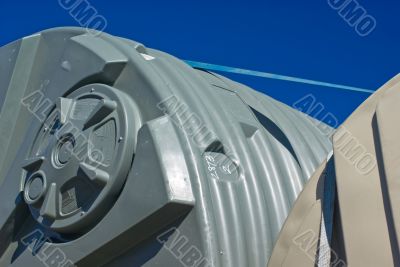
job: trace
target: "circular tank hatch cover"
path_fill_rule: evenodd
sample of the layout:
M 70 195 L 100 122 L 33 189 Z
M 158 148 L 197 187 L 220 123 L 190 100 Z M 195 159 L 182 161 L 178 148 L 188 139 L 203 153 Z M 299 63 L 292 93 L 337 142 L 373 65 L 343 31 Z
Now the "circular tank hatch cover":
M 123 185 L 128 173 L 132 160 L 134 143 L 128 138 L 123 138 L 134 134 L 133 123 L 129 123 L 127 118 L 133 118 L 132 104 L 124 93 L 114 88 L 101 84 L 95 84 L 82 87 L 63 97 L 58 98 L 54 107 L 40 128 L 25 166 L 24 184 L 24 200 L 28 205 L 33 216 L 38 222 L 46 227 L 61 233 L 76 233 L 93 224 L 106 214 L 114 202 Z

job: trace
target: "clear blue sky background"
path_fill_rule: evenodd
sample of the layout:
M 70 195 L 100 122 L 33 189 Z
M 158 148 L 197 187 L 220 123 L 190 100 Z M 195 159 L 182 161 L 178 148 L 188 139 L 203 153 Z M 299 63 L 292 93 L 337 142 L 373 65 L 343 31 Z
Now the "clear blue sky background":
M 400 31 L 399 26 L 400 2 L 396 0 L 361 0 L 357 1 L 377 20 L 377 28 L 369 35 L 361 38 L 328 4 L 327 0 L 317 0 L 299 1 L 293 0 L 265 1 L 151 1 L 93 0 L 89 1 L 107 20 L 107 32 L 144 43 L 147 46 L 168 52 L 180 58 L 293 76 L 360 87 L 370 89 L 376 89 L 400 71 Z M 25 1 L 9 1 L 0 2 L 0 45 L 4 45 L 14 40 L 47 28 L 62 26 L 80 26 L 68 13 L 60 7 L 57 0 Z M 224 75 L 250 86 L 290 105 L 303 96 L 312 93 L 326 108 L 326 112 L 332 112 L 341 122 L 370 95 L 327 88 L 239 75 Z

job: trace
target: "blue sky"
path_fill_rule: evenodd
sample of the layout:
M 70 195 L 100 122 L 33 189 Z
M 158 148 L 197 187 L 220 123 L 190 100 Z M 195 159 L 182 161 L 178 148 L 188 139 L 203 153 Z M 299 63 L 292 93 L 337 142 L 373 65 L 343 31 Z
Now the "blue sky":
M 149 1 L 88 1 L 107 21 L 106 32 L 141 42 L 147 46 L 168 52 L 180 58 L 299 77 L 360 87 L 375 90 L 400 71 L 400 32 L 398 18 L 400 2 L 393 0 L 372 1 L 368 0 L 357 0 L 366 12 L 376 20 L 376 28 L 369 35 L 362 37 L 329 5 L 328 0 L 291 1 L 287 0 L 273 1 Z M 58 4 L 58 0 L 43 0 L 39 1 L 1 1 L 0 6 L 0 46 L 43 29 L 61 26 L 79 26 L 78 22 Z M 360 104 L 370 95 L 363 93 L 351 92 L 328 88 L 233 74 L 223 74 L 229 77 L 252 87 L 290 105 L 307 94 L 313 94 L 318 101 L 341 122 Z

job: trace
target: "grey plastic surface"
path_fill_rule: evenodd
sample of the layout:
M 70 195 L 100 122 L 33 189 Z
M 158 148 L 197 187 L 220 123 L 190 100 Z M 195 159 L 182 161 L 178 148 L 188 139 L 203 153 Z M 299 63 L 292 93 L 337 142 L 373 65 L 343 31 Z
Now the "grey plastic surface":
M 174 57 L 132 41 L 105 34 L 94 36 L 79 28 L 59 28 L 42 32 L 0 49 L 0 65 L 8 75 L 0 83 L 0 96 L 4 96 L 0 119 L 0 212 L 0 266 L 66 266 L 71 263 L 84 266 L 266 266 L 278 234 L 296 198 L 306 182 L 331 150 L 330 141 L 307 116 L 254 90 L 216 74 L 194 69 Z M 84 116 L 77 123 L 79 132 L 83 132 L 106 157 L 110 163 L 107 170 L 97 168 L 87 170 L 84 163 L 71 159 L 71 142 L 39 135 L 52 111 L 56 110 L 62 125 L 67 123 L 74 100 L 81 94 L 89 98 L 104 89 L 103 104 L 93 113 L 89 107 L 82 108 Z M 60 193 L 58 183 L 76 177 L 70 184 L 76 189 L 81 182 L 94 181 L 99 191 L 95 194 L 87 193 L 93 201 L 74 206 L 71 218 L 59 213 Z M 46 109 L 39 105 L 24 105 L 23 100 L 37 92 L 52 104 Z M 115 117 L 115 126 L 107 128 L 106 134 L 96 132 L 96 125 L 104 123 L 113 113 Z M 42 168 L 42 159 L 25 164 L 27 159 L 55 155 L 55 161 Z M 37 152 L 43 141 L 53 140 L 49 154 Z M 44 173 L 46 180 L 28 173 L 33 167 L 32 173 Z M 85 211 L 89 219 L 78 217 L 80 211 Z M 19 56 L 6 57 L 15 48 Z M 40 214 L 43 205 L 48 203 L 47 212 Z M 50 193 L 55 202 L 44 201 Z M 41 206 L 34 201 L 44 200 Z M 46 242 L 37 243 L 38 237 Z

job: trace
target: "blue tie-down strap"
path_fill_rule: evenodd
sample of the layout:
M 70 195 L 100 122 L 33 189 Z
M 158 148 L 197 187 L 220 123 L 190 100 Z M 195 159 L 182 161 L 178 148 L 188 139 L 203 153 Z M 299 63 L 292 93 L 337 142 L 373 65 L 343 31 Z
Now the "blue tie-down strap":
M 238 68 L 219 65 L 188 60 L 184 60 L 187 64 L 195 68 L 203 69 L 213 71 L 225 72 L 246 75 L 254 76 L 264 78 L 300 83 L 317 86 L 327 87 L 357 92 L 368 93 L 370 94 L 376 92 L 373 90 L 356 87 L 325 82 L 288 76 L 270 73 L 257 71 Z

